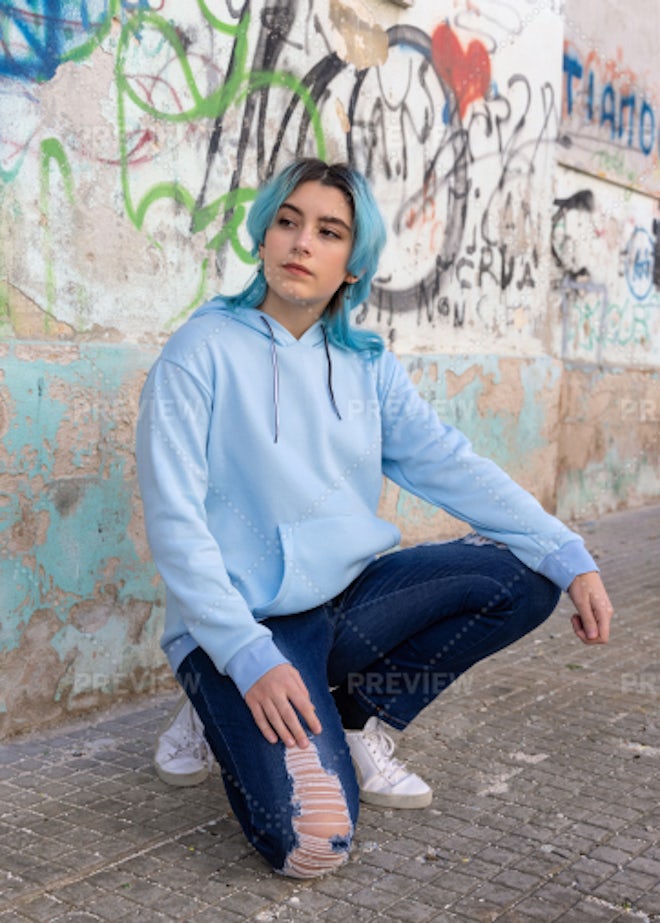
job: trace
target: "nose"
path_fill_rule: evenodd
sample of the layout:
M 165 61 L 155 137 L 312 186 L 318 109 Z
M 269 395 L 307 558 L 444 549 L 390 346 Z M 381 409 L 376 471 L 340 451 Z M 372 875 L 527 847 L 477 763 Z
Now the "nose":
M 296 253 L 303 253 L 307 254 L 310 252 L 311 238 L 311 230 L 305 226 L 302 226 L 295 238 L 292 249 Z

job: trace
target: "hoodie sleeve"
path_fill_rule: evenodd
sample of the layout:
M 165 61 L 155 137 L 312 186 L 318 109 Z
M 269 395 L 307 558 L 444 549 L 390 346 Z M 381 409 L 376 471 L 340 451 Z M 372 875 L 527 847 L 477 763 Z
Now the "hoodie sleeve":
M 230 581 L 219 546 L 208 528 L 205 503 L 209 479 L 206 451 L 213 397 L 205 382 L 177 363 L 161 357 L 151 371 L 141 395 L 137 431 L 137 469 L 145 516 L 146 531 L 154 560 L 168 591 L 175 599 L 187 631 L 211 658 L 220 672 L 230 675 L 243 695 L 261 675 L 274 666 L 288 661 L 279 652 L 268 629 L 255 620 L 246 602 Z
M 492 461 L 476 454 L 465 436 L 458 430 L 442 422 L 433 408 L 421 398 L 401 364 L 389 353 L 384 355 L 380 388 L 383 446 L 383 470 L 388 477 L 405 489 L 467 523 L 478 533 L 506 545 L 522 562 L 566 590 L 576 575 L 598 569 L 580 537 L 556 518 L 546 512 L 534 497 L 516 483 Z

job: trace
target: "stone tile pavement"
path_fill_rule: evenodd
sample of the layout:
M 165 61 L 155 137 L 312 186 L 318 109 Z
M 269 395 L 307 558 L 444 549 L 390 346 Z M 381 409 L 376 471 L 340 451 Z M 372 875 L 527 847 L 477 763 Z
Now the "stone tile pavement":
M 166 787 L 151 769 L 153 733 L 175 698 L 171 695 L 141 701 L 44 734 L 11 741 L 0 748 L 0 923 L 123 921 L 139 923 L 263 921 L 390 921 L 394 923 L 461 921 L 604 923 L 660 920 L 660 507 L 650 507 L 578 525 L 599 560 L 618 613 L 614 638 L 609 646 L 587 649 L 572 637 L 566 600 L 550 621 L 526 640 L 476 668 L 425 712 L 401 740 L 400 751 L 434 786 L 435 798 L 429 810 L 405 812 L 363 808 L 353 858 L 336 875 L 311 882 L 295 882 L 272 874 L 248 845 L 229 812 L 217 771 L 204 785 L 183 791 Z

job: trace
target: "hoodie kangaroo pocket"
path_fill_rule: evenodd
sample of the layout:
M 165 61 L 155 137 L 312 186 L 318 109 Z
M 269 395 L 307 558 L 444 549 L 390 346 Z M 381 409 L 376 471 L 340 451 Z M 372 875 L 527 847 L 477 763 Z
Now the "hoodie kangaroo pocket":
M 254 612 L 261 616 L 288 614 L 304 611 L 322 604 L 335 596 L 357 577 L 374 556 L 391 548 L 400 541 L 400 532 L 396 526 L 374 515 L 361 513 L 281 524 L 278 529 L 283 559 L 283 574 L 279 589 L 273 598 Z

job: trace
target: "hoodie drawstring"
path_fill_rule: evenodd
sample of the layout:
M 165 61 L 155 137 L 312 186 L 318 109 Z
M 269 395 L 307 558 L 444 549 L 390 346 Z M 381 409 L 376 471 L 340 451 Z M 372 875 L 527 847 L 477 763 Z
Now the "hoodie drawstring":
M 279 437 L 279 370 L 276 341 L 272 327 L 268 320 L 263 315 L 259 315 L 268 330 L 270 341 L 273 376 L 274 431 L 274 443 L 277 444 Z M 324 326 L 322 326 L 324 345 L 327 362 L 328 372 L 327 383 L 331 405 L 338 419 L 342 419 L 335 399 L 332 380 L 332 363 L 326 331 Z
M 338 419 L 342 419 L 341 415 L 337 406 L 334 394 L 332 380 L 332 361 L 325 326 L 322 326 L 323 337 L 328 369 L 328 387 L 330 399 L 333 408 Z
M 261 319 L 267 328 L 269 333 L 273 374 L 273 392 L 274 414 L 274 443 L 278 443 L 279 431 L 279 370 L 276 343 L 273 330 L 267 319 L 261 314 Z

